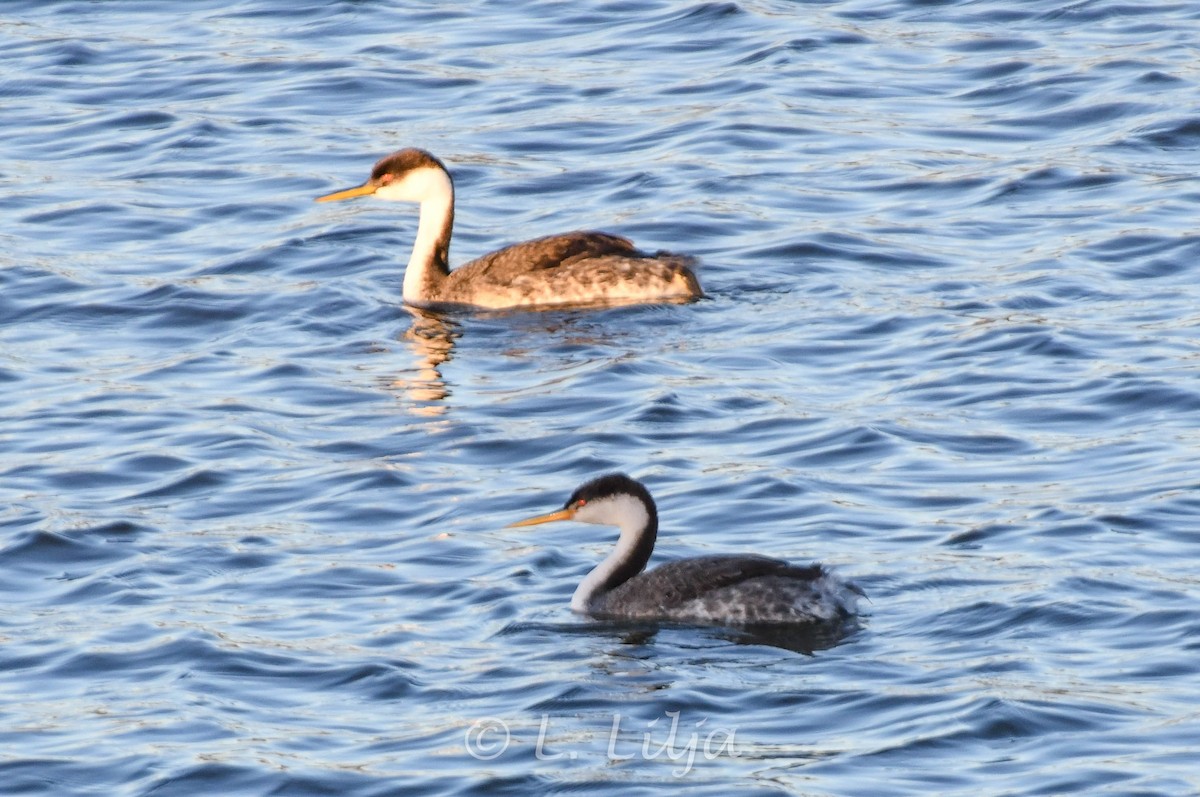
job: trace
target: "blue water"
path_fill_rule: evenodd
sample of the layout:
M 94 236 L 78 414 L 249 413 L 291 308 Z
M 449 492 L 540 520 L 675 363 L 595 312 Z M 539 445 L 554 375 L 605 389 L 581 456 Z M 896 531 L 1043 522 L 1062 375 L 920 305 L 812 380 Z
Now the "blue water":
M 18 795 L 405 795 L 434 794 L 1179 795 L 1200 793 L 1200 94 L 1200 9 L 1194 3 L 642 0 L 436 4 L 273 0 L 107 3 L 8 0 L 0 16 L 0 793 Z M 362 181 L 376 158 L 402 146 L 425 146 L 451 164 L 459 193 L 454 262 L 539 234 L 593 227 L 698 256 L 708 299 L 693 305 L 481 316 L 414 316 L 398 302 L 416 209 L 370 201 L 317 206 L 312 197 Z M 572 616 L 568 596 L 613 540 L 611 529 L 568 524 L 516 530 L 504 524 L 558 506 L 580 481 L 617 468 L 643 479 L 658 498 L 664 526 L 656 559 L 741 550 L 830 564 L 870 594 L 859 629 L 801 644 L 710 629 L 623 627 Z

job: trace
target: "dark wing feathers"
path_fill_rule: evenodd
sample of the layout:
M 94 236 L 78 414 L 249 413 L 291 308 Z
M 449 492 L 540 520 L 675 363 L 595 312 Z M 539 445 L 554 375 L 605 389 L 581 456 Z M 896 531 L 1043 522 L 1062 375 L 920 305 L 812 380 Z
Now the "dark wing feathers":
M 642 600 L 647 592 L 657 595 L 663 608 L 675 607 L 696 599 L 709 592 L 765 576 L 787 576 L 795 578 L 816 579 L 824 572 L 818 564 L 800 568 L 782 560 L 756 555 L 718 555 L 692 558 L 666 564 L 641 575 L 615 589 L 606 596 L 605 611 L 620 613 L 624 588 L 634 585 Z
M 461 267 L 457 271 L 470 270 L 472 279 L 491 277 L 504 278 L 509 275 L 554 268 L 580 260 L 612 255 L 637 258 L 646 256 L 627 239 L 619 236 L 598 232 L 579 231 L 549 236 L 511 245 L 483 256 Z

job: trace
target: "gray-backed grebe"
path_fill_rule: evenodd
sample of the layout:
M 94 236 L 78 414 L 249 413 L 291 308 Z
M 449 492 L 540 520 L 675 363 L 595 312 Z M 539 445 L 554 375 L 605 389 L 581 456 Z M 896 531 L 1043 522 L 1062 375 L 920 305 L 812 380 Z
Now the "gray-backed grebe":
M 858 597 L 865 595 L 855 584 L 842 580 L 819 564 L 794 565 L 782 560 L 752 554 L 703 556 L 668 563 L 642 573 L 653 551 L 658 527 L 656 505 L 644 485 L 620 473 L 595 478 L 575 490 L 562 510 L 513 523 L 513 527 L 567 520 L 620 527 L 620 535 L 614 551 L 586 576 L 573 595 L 571 609 L 600 618 L 669 621 L 709 625 L 756 626 L 789 626 L 842 623 L 855 616 Z

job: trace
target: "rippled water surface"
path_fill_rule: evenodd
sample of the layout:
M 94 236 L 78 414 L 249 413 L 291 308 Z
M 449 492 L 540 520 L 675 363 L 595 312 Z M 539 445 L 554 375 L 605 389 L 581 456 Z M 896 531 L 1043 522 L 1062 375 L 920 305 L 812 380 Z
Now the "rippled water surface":
M 1200 791 L 1200 464 L 1200 6 L 1185 2 L 681 2 L 674 0 L 484 3 L 9 0 L 0 15 L 0 791 L 24 795 L 806 794 L 811 795 L 1193 794 Z M 454 261 L 542 233 L 595 227 L 698 256 L 708 298 L 694 305 L 497 315 L 415 316 L 399 302 L 402 268 L 417 225 L 415 208 L 370 201 L 317 206 L 312 197 L 362 181 L 377 156 L 414 144 L 435 151 L 454 169 L 459 196 Z M 571 615 L 569 594 L 614 538 L 611 529 L 570 524 L 505 530 L 511 520 L 556 508 L 583 479 L 619 468 L 644 480 L 658 498 L 664 524 L 656 559 L 741 550 L 830 563 L 870 594 L 861 626 L 844 637 L 785 641 L 716 630 L 614 626 Z

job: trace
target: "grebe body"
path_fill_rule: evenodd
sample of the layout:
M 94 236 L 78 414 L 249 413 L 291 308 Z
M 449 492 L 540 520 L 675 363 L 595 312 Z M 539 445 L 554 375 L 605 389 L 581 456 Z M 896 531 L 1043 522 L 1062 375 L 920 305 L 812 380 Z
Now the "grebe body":
M 386 200 L 418 203 L 420 208 L 417 234 L 403 280 L 403 301 L 417 307 L 461 306 L 488 309 L 535 308 L 569 305 L 608 305 L 691 301 L 703 295 L 689 257 L 663 252 L 651 254 L 639 250 L 626 238 L 602 232 L 579 231 L 543 237 L 505 247 L 450 271 L 449 252 L 454 216 L 454 184 L 442 161 L 422 149 L 403 149 L 378 161 L 364 185 L 318 197 L 319 203 L 372 195 Z
M 675 561 L 643 573 L 654 547 L 658 525 L 656 505 L 644 485 L 622 474 L 611 474 L 585 483 L 572 494 L 562 510 L 520 521 L 511 526 L 527 526 L 563 520 L 618 526 L 621 532 L 613 552 L 585 577 L 572 597 L 571 609 L 599 618 L 670 621 L 693 624 L 744 626 L 790 626 L 837 625 L 853 619 L 862 590 L 818 564 L 795 565 L 783 560 L 751 554 L 706 556 Z

